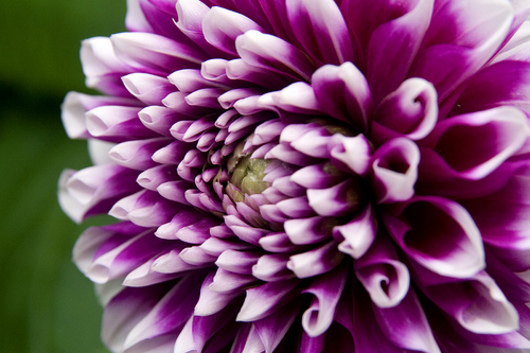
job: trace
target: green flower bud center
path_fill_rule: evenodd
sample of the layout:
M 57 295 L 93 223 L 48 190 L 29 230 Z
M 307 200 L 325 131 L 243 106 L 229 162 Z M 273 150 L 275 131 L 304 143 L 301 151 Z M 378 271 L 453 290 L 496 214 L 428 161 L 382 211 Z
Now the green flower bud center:
M 268 182 L 263 181 L 265 174 L 265 169 L 269 163 L 269 161 L 262 159 L 252 159 L 248 156 L 240 158 L 231 173 L 230 183 L 237 187 L 242 193 L 250 195 L 255 194 L 260 194 L 269 186 Z

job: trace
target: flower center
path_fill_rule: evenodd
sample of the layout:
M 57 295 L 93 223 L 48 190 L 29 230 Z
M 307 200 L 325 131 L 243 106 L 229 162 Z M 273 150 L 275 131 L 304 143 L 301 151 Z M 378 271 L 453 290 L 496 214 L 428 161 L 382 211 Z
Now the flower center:
M 263 180 L 265 173 L 265 169 L 269 163 L 269 161 L 264 159 L 252 159 L 247 155 L 237 157 L 234 155 L 235 160 L 232 160 L 232 165 L 228 170 L 230 175 L 229 184 L 230 184 L 237 189 L 231 188 L 230 195 L 234 201 L 244 201 L 244 195 L 260 194 L 271 185 L 267 182 Z

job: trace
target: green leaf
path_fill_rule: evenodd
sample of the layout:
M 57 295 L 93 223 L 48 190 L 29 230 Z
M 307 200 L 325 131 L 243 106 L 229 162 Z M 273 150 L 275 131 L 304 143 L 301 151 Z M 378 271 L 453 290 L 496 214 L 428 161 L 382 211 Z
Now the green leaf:
M 108 36 L 113 33 L 124 31 L 125 6 L 127 1 L 91 0 L 17 0 L 15 1 L 0 1 L 0 32 L 2 36 L 0 44 L 0 83 L 16 85 L 27 92 L 35 91 L 63 95 L 66 91 L 83 89 L 84 79 L 79 61 L 80 44 L 83 39 L 95 36 Z
M 71 249 L 82 228 L 76 225 L 63 214 L 57 203 L 57 181 L 62 168 L 69 167 L 76 169 L 89 165 L 85 142 L 68 140 L 57 116 L 48 116 L 44 113 L 39 116 L 29 115 L 19 110 L 0 111 L 0 172 L 0 184 L 2 188 L 0 199 L 1 228 L 0 233 L 0 265 L 2 269 L 0 304 L 2 311 L 0 322 L 0 346 L 4 352 L 28 352 L 32 353 L 75 352 L 100 353 L 104 351 L 99 336 L 102 309 L 97 302 L 91 283 L 79 273 L 71 261 Z

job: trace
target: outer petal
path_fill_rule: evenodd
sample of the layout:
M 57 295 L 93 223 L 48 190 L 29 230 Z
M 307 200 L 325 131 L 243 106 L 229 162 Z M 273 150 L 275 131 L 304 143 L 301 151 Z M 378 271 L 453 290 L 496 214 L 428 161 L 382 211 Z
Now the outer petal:
M 346 62 L 340 66 L 327 65 L 320 68 L 312 75 L 312 85 L 315 91 L 315 95 L 322 111 L 330 115 L 335 118 L 352 124 L 355 132 L 366 132 L 369 125 L 373 107 L 371 90 L 366 79 L 360 70 L 350 62 Z
M 508 60 L 498 62 L 483 69 L 471 78 L 456 103 L 452 114 L 459 114 L 484 110 L 502 106 L 512 106 L 520 109 L 528 115 L 530 111 L 530 63 L 523 61 Z
M 495 283 L 484 271 L 476 275 L 471 279 L 466 281 L 427 287 L 424 292 L 441 308 L 449 314 L 455 319 L 467 330 L 475 333 L 486 334 L 498 334 L 507 333 L 517 329 L 519 321 L 517 311 L 508 301 L 502 292 Z
M 130 331 L 148 314 L 168 290 L 173 283 L 165 283 L 163 284 L 139 288 L 126 288 L 113 298 L 106 306 L 103 316 L 102 339 L 109 347 L 112 351 L 123 351 L 125 340 Z M 134 308 L 134 310 L 123 309 L 125 308 Z
M 286 3 L 288 18 L 296 38 L 307 53 L 323 63 L 335 64 L 337 65 L 347 61 L 353 61 L 353 49 L 351 45 L 352 41 L 349 34 L 348 29 L 336 3 L 332 0 L 287 0 Z
M 430 22 L 434 4 L 433 0 L 408 1 L 410 7 L 405 14 L 376 28 L 372 34 L 367 50 L 367 78 L 371 86 L 375 101 L 377 102 L 394 89 L 402 82 L 407 75 L 415 57 L 419 49 Z
M 414 188 L 418 175 L 418 165 L 420 161 L 420 153 L 416 144 L 409 140 L 404 138 L 396 138 L 388 141 L 377 149 L 373 157 L 372 167 L 373 181 L 378 203 L 391 203 L 409 200 L 414 194 Z
M 372 126 L 372 138 L 376 144 L 395 136 L 404 135 L 413 140 L 418 140 L 427 136 L 435 126 L 438 119 L 438 107 L 436 90 L 431 83 L 419 78 L 412 78 L 403 82 L 398 88 L 383 99 L 379 105 L 375 113 L 375 120 Z
M 433 132 L 425 141 L 425 145 L 429 146 L 433 150 L 422 149 L 422 156 L 420 166 L 420 180 L 436 180 L 454 177 L 475 180 L 483 178 L 491 173 L 521 148 L 528 138 L 529 132 L 526 116 L 518 109 L 508 106 L 505 106 L 484 111 L 457 116 L 439 123 Z
M 148 230 L 131 237 L 118 233 L 114 235 L 110 238 L 100 247 L 95 255 L 91 265 L 87 270 L 86 275 L 93 281 L 97 283 L 104 283 L 114 279 L 127 277 L 125 276 L 151 258 L 170 247 L 168 242 L 157 238 L 153 236 L 152 230 Z M 115 246 L 109 250 L 108 246 Z
M 318 277 L 301 293 L 310 293 L 315 296 L 310 307 L 304 313 L 302 317 L 302 325 L 305 331 L 312 337 L 316 337 L 326 332 L 334 321 L 336 307 L 341 296 L 347 280 L 347 270 L 343 267 L 339 267 L 323 276 Z
M 485 243 L 489 244 L 493 247 L 492 251 L 513 271 L 522 272 L 530 269 L 530 260 L 528 256 L 530 249 L 530 226 L 528 218 L 530 203 L 530 195 L 528 169 L 524 168 L 510 178 L 505 187 L 490 195 L 465 202 L 464 204 L 475 220 L 481 231 Z
M 349 222 L 345 224 L 333 227 L 333 236 L 336 240 L 345 239 L 338 245 L 338 249 L 342 252 L 350 255 L 355 259 L 361 258 L 366 252 L 372 244 L 377 235 L 377 222 L 374 216 L 374 212 L 371 205 L 367 205 L 365 209 L 363 210 Z
M 265 317 L 281 308 L 283 303 L 284 304 L 289 301 L 300 291 L 294 288 L 300 283 L 297 279 L 283 281 L 266 283 L 254 288 L 248 289 L 246 298 L 237 317 L 237 321 L 254 321 Z
M 385 336 L 398 347 L 408 350 L 429 353 L 440 353 L 441 351 L 436 341 L 426 316 L 417 297 L 411 287 L 410 290 L 401 302 L 394 307 L 388 308 L 379 308 L 374 306 L 373 310 L 378 323 Z
M 233 57 L 237 57 L 236 46 L 236 38 L 240 35 L 250 30 L 264 31 L 263 28 L 249 18 L 242 15 L 242 14 L 219 7 L 213 7 L 204 15 L 202 27 L 205 39 L 212 45 Z
M 97 96 L 91 96 L 76 92 L 69 92 L 65 98 L 61 107 L 62 111 L 61 118 L 66 131 L 69 137 L 73 139 L 85 139 L 91 137 L 87 127 L 86 112 L 98 107 L 118 105 L 124 107 L 131 107 L 138 106 L 138 102 L 133 99 L 128 98 Z
M 77 172 L 71 170 L 67 170 L 62 173 L 59 183 L 59 202 L 63 210 L 75 221 L 79 223 L 90 216 L 107 212 L 118 199 L 138 190 L 138 186 L 135 181 L 137 173 L 129 169 L 120 166 L 108 164 L 104 164 L 87 168 Z
M 424 46 L 419 52 L 411 71 L 410 76 L 422 77 L 433 83 L 437 90 L 441 102 L 448 97 L 459 84 L 476 72 L 493 56 L 508 34 L 514 17 L 512 7 L 508 0 L 465 0 L 461 1 L 441 0 L 436 2 L 431 24 L 425 38 Z M 446 31 L 449 26 L 453 31 Z
M 166 75 L 179 69 L 188 68 L 199 67 L 200 63 L 206 59 L 206 55 L 197 49 L 162 36 L 148 33 L 121 33 L 115 34 L 111 37 L 112 44 L 118 58 L 129 65 L 140 71 L 156 74 Z
M 142 320 L 135 325 L 128 334 L 124 344 L 125 350 L 137 346 L 141 352 L 143 345 L 147 345 L 152 346 L 162 340 L 166 346 L 166 335 L 170 333 L 169 341 L 172 348 L 177 335 L 193 312 L 193 308 L 198 296 L 200 285 L 204 277 L 196 273 L 195 274 L 187 276 L 182 279 L 170 290 L 164 296 Z
M 458 278 L 465 278 L 473 275 L 485 268 L 485 255 L 479 231 L 469 213 L 461 206 L 455 202 L 445 199 L 433 197 L 416 197 L 402 207 L 400 219 L 386 216 L 384 222 L 389 233 L 407 254 L 411 258 L 430 270 L 443 276 Z
M 133 72 L 133 69 L 118 58 L 115 53 L 110 39 L 102 37 L 95 37 L 83 41 L 80 54 L 84 73 L 86 77 L 86 84 L 87 86 L 108 94 L 128 97 L 130 95 L 121 82 L 121 76 L 128 73 Z
M 113 105 L 107 105 L 94 108 L 86 112 L 86 125 L 89 133 L 94 137 L 101 140 L 112 142 L 123 142 L 132 139 L 143 139 L 157 136 L 154 132 L 145 127 L 138 118 L 138 113 L 141 108 L 137 107 L 132 107 Z
M 389 243 L 385 241 L 377 240 L 371 247 L 368 252 L 355 262 L 354 265 L 356 276 L 366 289 L 375 305 L 381 308 L 387 308 L 394 307 L 402 301 L 409 291 L 410 281 L 410 276 L 407 267 L 397 259 L 397 256 Z
M 309 81 L 311 74 L 314 70 L 314 66 L 303 53 L 290 44 L 276 37 L 251 30 L 240 36 L 236 40 L 236 49 L 240 57 L 248 64 L 256 67 L 275 72 L 286 73 L 290 75 L 297 80 L 301 79 Z

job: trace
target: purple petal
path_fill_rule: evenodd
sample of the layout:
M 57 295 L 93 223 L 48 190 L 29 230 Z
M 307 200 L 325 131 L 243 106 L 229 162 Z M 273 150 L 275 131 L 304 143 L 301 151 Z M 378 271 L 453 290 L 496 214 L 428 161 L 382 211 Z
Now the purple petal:
M 192 342 L 194 349 L 200 352 L 209 353 L 214 353 L 218 352 L 228 344 L 233 341 L 237 332 L 237 327 L 233 320 L 235 315 L 233 308 L 228 309 L 211 316 L 193 316 L 188 322 L 192 323 L 190 332 L 188 331 Z M 191 350 L 185 350 L 186 346 L 181 344 L 180 336 L 185 334 L 186 326 L 175 343 L 175 349 L 174 353 L 186 353 Z
M 287 220 L 284 224 L 284 229 L 290 240 L 293 244 L 302 245 L 316 244 L 329 238 L 331 234 L 331 229 L 335 223 L 335 221 L 326 217 L 316 216 L 317 217 L 295 219 Z
M 172 332 L 179 332 L 193 312 L 193 308 L 199 293 L 200 285 L 204 277 L 198 274 L 191 276 L 187 276 L 181 279 L 153 308 L 146 316 L 131 329 L 125 341 L 124 346 L 125 349 L 132 347 L 139 344 L 143 341 L 158 339 L 165 334 Z M 176 337 L 173 337 L 172 347 Z
M 152 28 L 145 17 L 140 5 L 141 0 L 127 0 L 127 10 L 126 19 L 125 23 L 128 30 L 132 31 L 145 32 L 153 32 Z
M 240 219 L 231 215 L 229 215 L 224 217 L 226 225 L 232 230 L 237 237 L 243 241 L 248 243 L 257 245 L 260 238 L 261 238 L 271 231 L 260 228 L 254 228 L 249 225 Z
M 80 54 L 84 73 L 86 77 L 86 85 L 107 94 L 127 97 L 131 95 L 124 86 L 121 80 L 121 76 L 133 72 L 133 69 L 118 58 L 115 53 L 110 39 L 102 37 L 95 37 L 83 41 Z
M 415 58 L 431 20 L 434 4 L 434 0 L 409 1 L 407 5 L 402 5 L 406 9 L 402 15 L 377 27 L 371 35 L 366 54 L 367 66 L 367 79 L 373 89 L 374 100 L 378 102 L 387 94 L 397 87 L 405 78 Z
M 379 105 L 375 114 L 375 121 L 372 127 L 372 134 L 374 138 L 381 141 L 399 135 L 404 135 L 413 140 L 421 139 L 427 136 L 433 129 L 438 119 L 438 108 L 436 91 L 430 82 L 424 80 L 419 78 L 412 78 L 403 82 L 396 90 L 385 97 Z
M 378 203 L 391 203 L 409 200 L 414 194 L 414 188 L 418 175 L 418 165 L 420 161 L 420 153 L 417 145 L 408 139 L 402 138 L 397 138 L 388 141 L 377 149 L 373 156 L 372 169 L 374 187 Z
M 316 159 L 304 154 L 297 151 L 293 148 L 285 144 L 277 144 L 265 154 L 265 159 L 277 159 L 284 162 L 300 166 L 316 163 Z
M 469 77 L 485 64 L 498 49 L 506 37 L 514 17 L 512 8 L 508 1 L 492 1 L 487 3 L 477 0 L 455 1 L 445 0 L 436 2 L 433 17 L 425 38 L 425 47 L 419 52 L 411 71 L 410 76 L 422 77 L 431 82 L 437 89 L 440 101 L 444 100 L 463 80 Z M 447 28 L 453 29 L 449 32 Z M 441 61 L 445 65 L 440 65 Z
M 260 253 L 256 252 L 243 251 L 239 251 L 231 249 L 226 249 L 228 250 L 223 251 L 216 261 L 215 263 L 218 267 L 228 271 L 240 274 L 248 275 L 252 274 L 253 270 L 253 266 L 257 263 L 261 255 Z
M 112 45 L 117 56 L 121 60 L 139 71 L 143 71 L 154 74 L 159 74 L 164 76 L 174 71 L 185 68 L 198 68 L 201 62 L 206 59 L 205 55 L 198 50 L 185 44 L 177 42 L 165 37 L 159 35 L 148 33 L 140 33 L 125 33 L 115 34 L 111 36 Z
M 158 227 L 170 221 L 173 216 L 173 209 L 174 205 L 171 201 L 161 198 L 159 194 L 148 190 L 143 190 L 123 198 L 116 203 L 109 212 L 109 214 L 118 219 L 125 220 L 129 220 L 138 225 L 145 227 Z
M 286 233 L 282 232 L 278 233 L 271 233 L 265 236 L 259 240 L 259 244 L 264 250 L 277 253 L 291 252 L 297 249 L 297 246 L 292 243 Z
M 290 142 L 290 146 L 300 152 L 312 157 L 325 159 L 329 159 L 329 154 L 328 145 L 332 134 L 324 128 L 320 128 L 312 129 L 306 132 L 302 135 Z M 283 139 L 283 133 L 282 135 L 282 141 Z
M 157 271 L 153 269 L 153 265 L 159 258 L 153 257 L 127 274 L 127 275 L 123 281 L 123 285 L 129 287 L 143 287 L 164 282 L 170 281 L 182 275 L 176 271 L 173 273 L 162 273 Z
M 181 163 L 185 159 L 186 155 L 189 161 L 191 153 L 197 153 L 197 151 L 188 153 L 191 149 L 191 145 L 177 140 L 165 145 L 152 154 L 152 160 L 158 163 L 163 164 L 170 164 L 172 165 Z
M 252 266 L 252 275 L 257 278 L 267 282 L 272 282 L 290 279 L 295 277 L 291 271 L 287 269 L 287 263 L 289 259 L 289 254 L 267 254 L 261 256 L 254 266 Z
M 310 206 L 308 200 L 307 196 L 298 197 L 288 198 L 273 205 L 265 205 L 260 208 L 260 212 L 266 206 L 276 207 L 284 216 L 295 218 L 304 218 L 314 216 L 315 214 L 313 210 Z
M 339 267 L 324 276 L 317 277 L 302 293 L 309 293 L 314 296 L 311 306 L 305 311 L 302 317 L 302 325 L 306 333 L 312 337 L 316 337 L 326 332 L 334 321 L 336 308 L 343 291 L 345 285 L 347 281 L 347 272 L 344 267 Z
M 213 282 L 214 274 L 210 273 L 203 282 L 202 284 L 198 301 L 194 309 L 194 315 L 199 316 L 208 316 L 213 315 L 220 312 L 235 298 L 242 294 L 238 292 L 226 293 L 219 293 L 211 290 L 210 286 Z
M 314 114 L 318 113 L 320 109 L 312 86 L 305 82 L 296 82 L 279 91 L 271 92 L 262 95 L 258 100 L 258 105 L 263 108 L 274 110 L 280 109 L 290 112 L 301 114 Z
M 475 220 L 482 234 L 484 242 L 493 246 L 492 250 L 498 257 L 502 259 L 504 264 L 514 271 L 519 272 L 525 271 L 530 268 L 530 259 L 528 255 L 530 248 L 530 235 L 528 231 L 530 227 L 528 216 L 530 204 L 530 194 L 528 173 L 526 167 L 511 177 L 505 187 L 496 192 L 486 196 L 467 201 L 463 203 Z
M 369 120 L 372 113 L 372 95 L 367 81 L 362 72 L 350 62 L 346 62 L 340 66 L 327 65 L 320 68 L 312 75 L 312 83 L 318 103 L 323 111 L 335 118 L 343 121 L 352 123 L 357 132 L 366 132 L 368 129 Z
M 232 236 L 232 237 L 225 239 L 216 237 L 217 234 L 214 233 L 213 229 L 221 226 L 215 226 L 217 227 L 212 227 L 210 231 L 213 236 L 202 243 L 199 247 L 206 253 L 212 256 L 219 258 L 223 252 L 229 249 L 233 250 L 240 251 L 248 252 L 255 249 L 253 245 L 243 242 Z
M 170 109 L 165 107 L 159 106 L 149 106 L 139 111 L 138 116 L 140 120 L 146 127 L 155 132 L 163 136 L 170 137 L 171 135 L 169 131 L 174 124 L 182 118 Z
M 65 170 L 62 174 L 59 183 L 59 203 L 66 214 L 75 221 L 79 223 L 90 216 L 107 212 L 117 200 L 138 190 L 139 188 L 135 181 L 138 173 L 120 166 L 109 164 L 90 167 L 77 172 L 70 170 Z
M 262 32 L 263 28 L 249 18 L 239 13 L 220 7 L 213 7 L 205 14 L 203 21 L 203 31 L 205 39 L 212 45 L 233 57 L 237 57 L 236 46 L 236 38 L 250 30 L 254 30 Z
M 234 59 L 229 61 L 226 70 L 226 76 L 231 80 L 237 80 L 251 83 L 268 89 L 277 90 L 282 88 L 293 82 L 299 80 L 290 74 L 283 71 L 282 64 L 273 62 L 269 65 L 277 65 L 281 68 L 277 70 L 268 69 L 267 61 L 264 59 L 265 64 L 261 65 L 257 63 L 262 61 L 259 55 L 244 54 L 246 59 Z M 247 51 L 254 50 L 252 46 Z M 268 61 L 268 55 L 264 55 Z M 269 43 L 270 45 L 274 45 L 276 43 Z M 258 111 L 262 111 L 261 107 Z M 240 43 L 241 46 L 245 45 Z
M 146 20 L 152 29 L 153 33 L 161 34 L 167 37 L 172 38 L 180 42 L 187 42 L 187 38 L 174 27 L 176 27 L 174 21 L 177 17 L 176 6 L 175 7 L 176 0 L 140 0 L 140 8 Z
M 424 291 L 436 304 L 455 319 L 467 330 L 475 333 L 486 334 L 503 334 L 518 329 L 519 323 L 517 311 L 513 306 L 506 298 L 493 279 L 484 272 L 480 272 L 471 279 L 465 281 L 428 287 Z
M 176 9 L 178 21 L 176 23 L 176 27 L 187 37 L 194 43 L 206 51 L 214 53 L 215 52 L 216 56 L 223 53 L 220 52 L 211 47 L 204 37 L 203 28 L 203 21 L 204 17 L 209 10 L 209 7 L 203 1 L 195 0 L 178 0 L 174 8 Z
M 337 310 L 337 317 L 343 316 L 341 321 L 345 321 L 343 325 L 350 326 L 349 330 L 352 332 L 355 346 L 355 350 L 365 353 L 403 353 L 404 350 L 396 346 L 384 332 L 376 320 L 370 300 L 364 289 L 358 287 L 353 290 L 351 297 L 347 298 L 348 301 L 353 300 L 355 304 L 352 309 L 346 310 Z M 352 317 L 348 317 L 350 312 L 353 313 Z
M 280 343 L 297 317 L 300 307 L 300 303 L 294 303 L 296 304 L 287 305 L 281 310 L 274 313 L 254 322 L 253 325 L 262 343 L 265 350 L 264 353 L 273 353 Z
M 519 61 L 523 62 L 527 61 L 528 57 L 527 49 L 529 44 L 528 40 L 528 36 L 530 28 L 529 24 L 525 21 L 518 24 L 521 26 L 513 36 L 508 38 L 504 46 L 492 60 L 492 63 L 498 63 L 504 61 L 508 62 L 515 61 Z M 513 0 L 511 2 L 516 2 L 520 4 L 516 6 L 525 6 L 526 8 L 523 12 L 530 12 L 530 7 L 527 3 L 523 5 L 524 1 L 518 0 Z M 517 19 L 512 23 L 512 27 L 518 22 Z
M 299 200 L 303 202 L 303 200 L 298 198 L 302 197 L 305 193 L 304 189 L 295 183 L 291 181 L 289 175 L 284 177 L 278 178 L 274 180 L 270 188 L 270 189 L 274 189 L 289 197 L 293 198 L 297 198 Z M 264 179 L 269 179 L 265 177 Z
M 138 102 L 132 99 L 126 98 L 98 96 L 91 96 L 75 92 L 69 92 L 65 98 L 61 108 L 62 108 L 61 118 L 66 131 L 69 137 L 73 139 L 85 139 L 91 137 L 86 125 L 86 112 L 98 107 L 113 105 L 125 107 L 131 107 L 138 106 Z
M 527 60 L 523 61 L 502 61 L 486 67 L 470 78 L 469 82 L 454 106 L 460 109 L 454 113 L 458 114 L 484 110 L 507 105 L 513 106 L 522 110 L 529 115 L 530 111 L 530 76 L 529 64 Z
M 128 222 L 124 222 L 104 227 L 91 227 L 83 232 L 76 242 L 73 252 L 73 260 L 81 271 L 85 273 L 89 270 L 95 256 L 110 250 L 125 241 L 143 232 L 145 229 Z
M 335 241 L 331 241 L 314 249 L 291 256 L 289 261 L 287 264 L 287 268 L 293 271 L 298 278 L 306 278 L 316 276 L 327 272 L 336 267 L 343 259 L 342 253 L 337 250 Z
M 439 123 L 430 136 L 426 139 L 427 145 L 433 149 L 432 151 L 422 149 L 422 160 L 420 164 L 420 178 L 428 178 L 428 179 L 452 176 L 476 180 L 484 177 L 491 173 L 522 147 L 528 137 L 529 131 L 525 115 L 519 110 L 508 106 L 504 106 L 480 112 L 456 116 Z
M 309 204 L 314 211 L 321 216 L 339 217 L 355 213 L 359 208 L 361 204 L 361 198 L 360 191 L 361 187 L 356 179 L 350 179 L 329 188 L 323 189 L 311 189 L 307 190 L 307 196 Z
M 112 351 L 122 351 L 124 346 L 125 339 L 129 333 L 152 309 L 168 290 L 168 283 L 140 288 L 126 288 L 113 298 L 106 306 L 103 316 L 102 339 L 109 347 Z M 128 307 L 135 309 L 133 310 L 123 310 Z
M 364 135 L 360 134 L 354 137 L 349 137 L 339 134 L 335 134 L 332 138 L 330 145 L 331 163 L 340 170 L 351 171 L 359 175 L 364 175 L 368 172 L 372 151 L 371 145 Z
M 176 71 L 169 75 L 167 78 L 171 84 L 172 84 L 180 91 L 187 94 L 191 93 L 197 90 L 208 88 L 219 87 L 217 88 L 225 87 L 212 82 L 202 75 L 204 67 L 204 62 L 201 65 L 201 70 L 195 69 L 184 69 Z
M 160 165 L 152 168 L 147 169 L 143 172 L 139 174 L 137 179 L 137 183 L 144 188 L 152 191 L 156 191 L 159 186 L 164 183 L 178 178 L 176 171 L 174 167 L 169 165 Z
M 353 61 L 353 50 L 351 44 L 351 40 L 346 23 L 336 3 L 331 0 L 287 0 L 286 6 L 289 22 L 297 40 L 307 53 L 323 63 L 338 64 L 348 61 Z
M 281 309 L 284 304 L 292 299 L 299 291 L 294 288 L 301 282 L 296 279 L 282 281 L 266 283 L 257 287 L 251 288 L 246 291 L 246 298 L 236 319 L 238 321 L 255 321 L 268 316 L 272 313 Z
M 196 266 L 202 267 L 213 264 L 217 258 L 214 256 L 212 256 L 206 253 L 203 249 L 198 246 L 192 246 L 184 249 L 179 253 L 180 258 L 189 264 Z
M 153 138 L 155 139 L 141 140 L 132 140 L 123 142 L 113 147 L 109 152 L 109 157 L 116 163 L 125 167 L 141 171 L 154 167 L 158 165 L 152 158 L 155 151 L 167 145 L 169 141 L 165 138 Z
M 180 242 L 174 245 L 176 248 L 157 257 L 151 266 L 151 270 L 161 274 L 178 274 L 185 273 L 188 271 L 203 267 L 204 266 L 197 266 L 184 261 L 180 256 L 181 252 L 189 245 Z
M 156 75 L 152 75 L 143 73 L 133 73 L 122 77 L 122 81 L 129 92 L 139 100 L 148 105 L 161 105 L 162 100 L 170 93 L 175 91 L 175 89 L 165 77 L 161 77 Z
M 292 174 L 290 180 L 305 188 L 310 189 L 317 189 L 330 187 L 340 182 L 345 177 L 329 163 L 323 163 L 306 166 L 301 168 Z
M 469 213 L 460 205 L 453 201 L 435 197 L 415 197 L 402 208 L 401 219 L 388 217 L 384 221 L 386 227 L 390 234 L 407 255 L 428 269 L 440 275 L 456 278 L 465 278 L 473 275 L 485 268 L 485 255 L 479 231 Z
M 221 107 L 218 101 L 218 97 L 225 91 L 219 88 L 204 88 L 188 94 L 185 98 L 187 104 L 191 106 L 197 106 L 212 109 L 222 108 Z
M 411 288 L 406 296 L 402 301 L 395 306 L 390 308 L 382 308 L 374 307 L 374 314 L 379 325 L 384 334 L 392 343 L 401 348 L 412 351 L 440 353 L 441 351 L 433 335 L 430 325 L 418 299 Z
M 124 242 L 107 251 L 103 251 L 107 244 L 103 244 L 95 255 L 91 265 L 85 274 L 93 281 L 97 283 L 105 283 L 114 279 L 126 277 L 129 273 L 160 252 L 168 247 L 168 242 L 154 237 L 152 231 L 148 230 L 128 239 L 121 234 L 116 234 L 106 241 L 114 243 L 117 240 Z M 122 239 L 115 239 L 118 237 Z
M 377 223 L 373 214 L 373 210 L 371 205 L 369 205 L 355 216 L 352 220 L 345 224 L 333 227 L 333 237 L 338 241 L 344 239 L 338 246 L 338 250 L 351 256 L 355 259 L 358 259 L 364 255 L 373 242 L 376 237 L 377 229 Z
M 311 74 L 314 70 L 314 66 L 303 53 L 287 42 L 276 37 L 253 30 L 239 36 L 236 40 L 236 49 L 240 57 L 248 64 L 260 68 L 274 72 L 286 73 L 297 80 L 301 79 L 306 81 L 310 80 Z
M 354 263 L 355 272 L 357 277 L 363 285 L 369 294 L 373 302 L 380 308 L 387 308 L 394 307 L 400 303 L 409 291 L 410 285 L 410 275 L 406 265 L 399 261 L 393 249 L 389 243 L 379 240 L 374 243 L 367 252 Z
M 243 353 L 258 352 L 262 353 L 265 352 L 265 348 L 259 335 L 254 325 L 248 324 L 240 327 L 238 334 L 235 339 L 231 349 L 229 353 Z
M 218 268 L 213 279 L 213 283 L 209 284 L 209 289 L 217 293 L 224 294 L 243 294 L 246 288 L 253 287 L 257 284 L 257 280 L 253 276 L 247 275 L 243 275 L 224 270 L 225 269 Z

